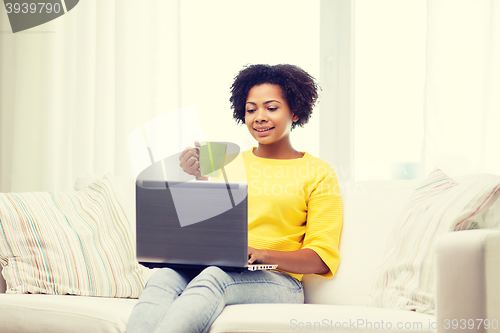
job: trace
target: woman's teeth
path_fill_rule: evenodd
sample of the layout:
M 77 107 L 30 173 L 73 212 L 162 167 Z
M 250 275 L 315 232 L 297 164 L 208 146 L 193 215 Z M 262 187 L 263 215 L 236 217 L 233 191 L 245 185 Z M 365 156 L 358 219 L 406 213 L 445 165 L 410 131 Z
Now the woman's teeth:
M 274 127 L 266 129 L 256 129 L 256 131 L 261 132 L 263 132 L 273 129 Z

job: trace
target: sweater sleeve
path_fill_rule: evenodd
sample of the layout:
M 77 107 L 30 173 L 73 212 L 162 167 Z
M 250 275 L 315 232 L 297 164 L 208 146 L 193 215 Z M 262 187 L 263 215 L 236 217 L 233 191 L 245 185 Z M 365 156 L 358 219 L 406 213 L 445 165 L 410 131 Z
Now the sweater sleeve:
M 306 228 L 303 244 L 302 248 L 309 248 L 316 252 L 324 262 L 331 270 L 327 273 L 321 275 L 325 277 L 332 277 L 335 273 L 338 267 L 340 261 L 339 254 L 339 244 L 342 227 L 342 208 L 340 191 L 336 175 L 334 169 L 330 166 L 329 171 L 324 173 L 320 178 L 316 186 L 311 192 L 309 197 Z

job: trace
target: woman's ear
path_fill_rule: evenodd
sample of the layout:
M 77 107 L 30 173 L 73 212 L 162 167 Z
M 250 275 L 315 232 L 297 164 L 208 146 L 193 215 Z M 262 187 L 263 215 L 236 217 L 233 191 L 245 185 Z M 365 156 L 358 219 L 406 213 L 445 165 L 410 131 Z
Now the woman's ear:
M 294 122 L 298 121 L 300 117 L 297 115 L 293 114 L 292 119 L 293 123 Z

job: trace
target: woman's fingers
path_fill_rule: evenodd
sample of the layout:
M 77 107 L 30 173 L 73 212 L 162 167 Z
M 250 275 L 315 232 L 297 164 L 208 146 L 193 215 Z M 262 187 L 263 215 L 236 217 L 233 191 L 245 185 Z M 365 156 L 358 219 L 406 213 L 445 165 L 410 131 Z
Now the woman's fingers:
M 253 264 L 257 259 L 257 257 L 255 253 L 256 251 L 256 249 L 252 247 L 248 247 L 248 251 L 249 255 L 248 264 Z
M 192 167 L 198 160 L 198 156 L 193 153 L 188 153 L 190 154 L 186 154 L 184 162 L 185 166 L 189 168 L 190 167 Z
M 192 147 L 186 147 L 182 153 L 181 154 L 179 158 L 179 159 L 181 162 L 185 161 L 190 158 L 189 157 L 193 156 L 197 156 L 197 149 Z
M 199 164 L 198 149 L 191 147 L 187 147 L 181 154 L 179 158 L 180 161 L 180 165 L 183 171 L 189 174 L 197 177 L 201 177 L 201 174 L 198 169 L 199 169 Z

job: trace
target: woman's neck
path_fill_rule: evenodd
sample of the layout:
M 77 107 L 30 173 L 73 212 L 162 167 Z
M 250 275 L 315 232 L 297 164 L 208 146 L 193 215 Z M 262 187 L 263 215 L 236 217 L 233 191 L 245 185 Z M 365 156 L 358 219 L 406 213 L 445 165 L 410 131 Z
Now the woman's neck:
M 278 150 L 277 148 L 259 144 L 257 148 L 253 150 L 253 154 L 258 157 L 270 159 L 291 159 L 302 158 L 303 154 L 297 151 L 290 145 L 287 147 L 282 147 Z

